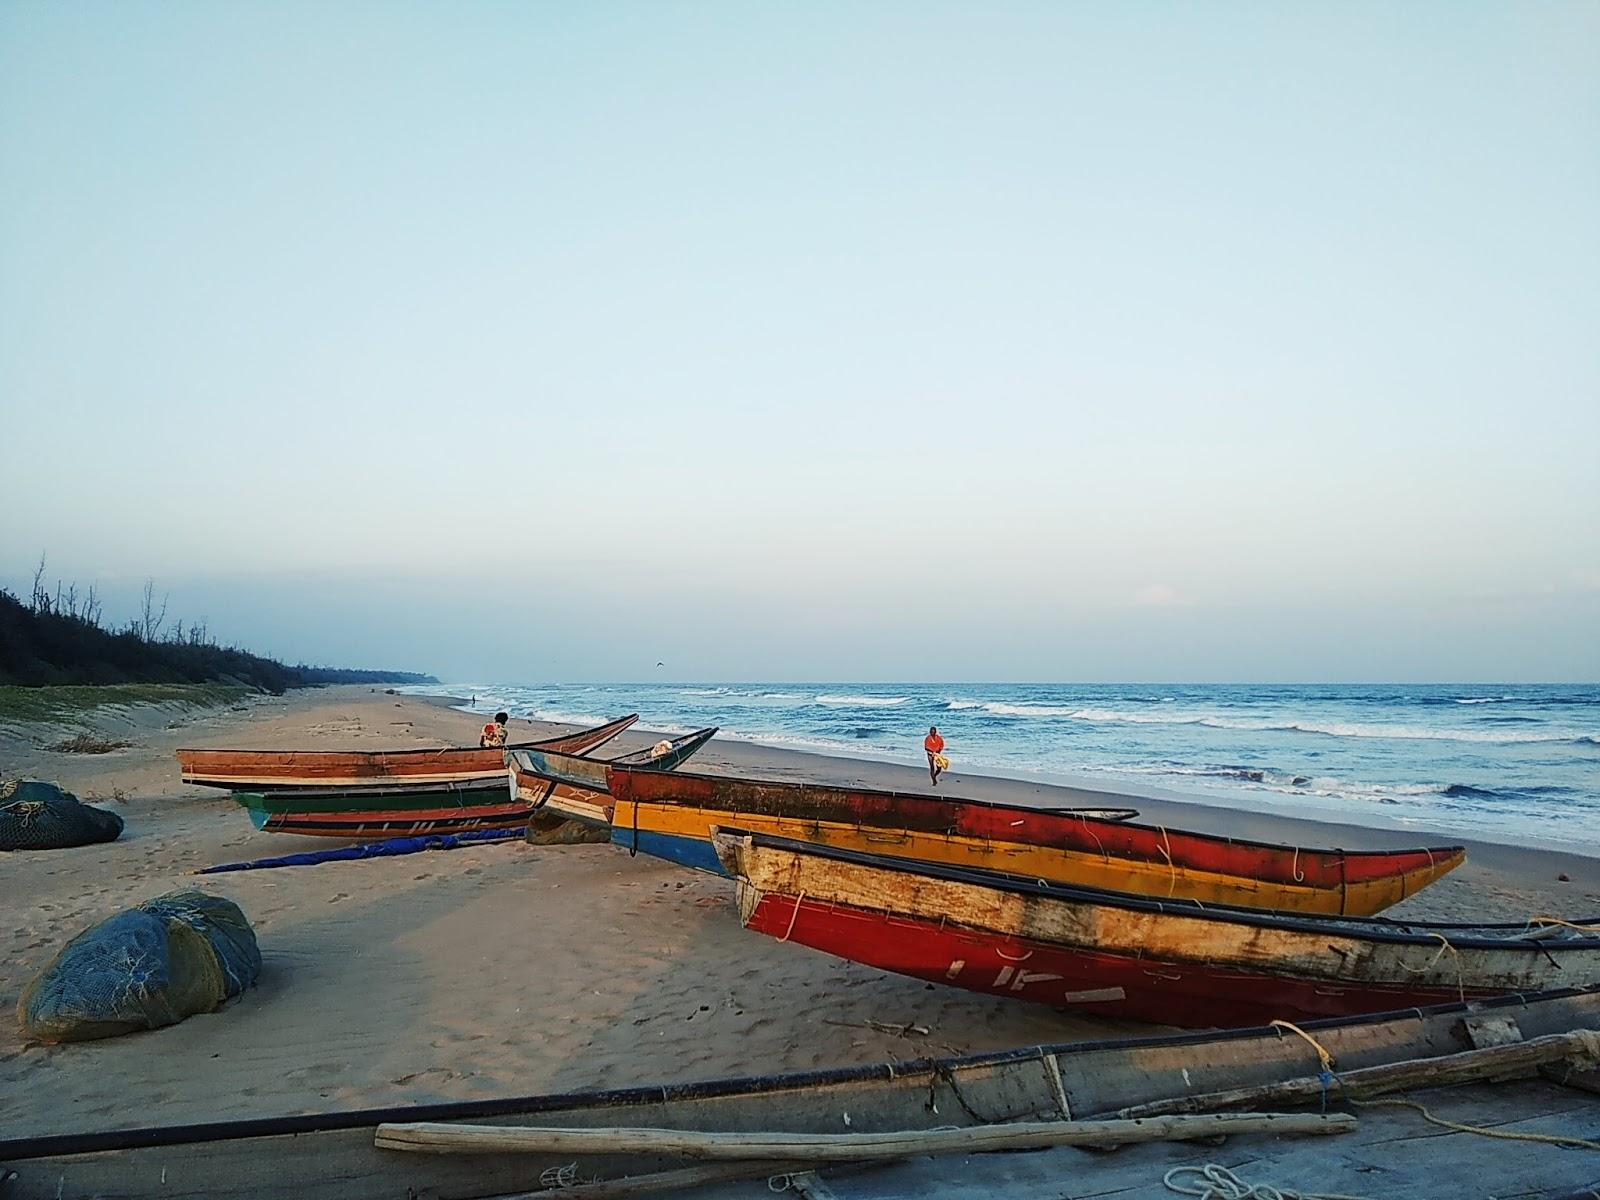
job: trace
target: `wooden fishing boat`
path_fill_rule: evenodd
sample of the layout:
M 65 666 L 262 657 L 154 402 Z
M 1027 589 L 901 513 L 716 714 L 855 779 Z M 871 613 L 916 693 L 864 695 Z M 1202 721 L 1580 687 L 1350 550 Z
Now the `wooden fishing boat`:
M 634 724 L 639 714 L 633 714 L 594 728 L 506 748 L 456 747 L 371 751 L 248 750 L 228 748 L 187 748 L 176 751 L 184 783 L 231 789 L 263 787 L 279 790 L 295 787 L 319 788 L 495 780 L 503 794 L 506 749 L 540 748 L 579 754 L 598 748 Z
M 1261 1107 L 1339 1107 L 1342 1096 L 1420 1095 L 1434 1113 L 1507 1132 L 1593 1137 L 1600 1106 L 1581 1048 L 1564 1057 L 1557 1043 L 1600 1027 L 1600 991 L 1567 991 L 1283 1027 L 1095 1040 L 741 1078 L 660 1082 L 621 1089 L 309 1113 L 197 1124 L 64 1131 L 0 1139 L 0 1173 L 8 1200 L 55 1200 L 62 1196 L 229 1196 L 241 1200 L 383 1200 L 404 1195 L 454 1198 L 536 1194 L 558 1200 L 574 1177 L 623 1194 L 659 1194 L 694 1183 L 683 1174 L 693 1160 L 627 1149 L 438 1156 L 381 1149 L 378 1130 L 393 1123 L 466 1123 L 591 1130 L 623 1126 L 688 1131 L 765 1131 L 803 1135 L 970 1129 L 1020 1122 L 1074 1123 L 1161 1111 L 1215 1111 L 1221 1096 L 1246 1097 Z M 1225 1148 L 1134 1146 L 1109 1154 L 1072 1149 L 926 1159 L 876 1166 L 869 1177 L 819 1166 L 821 1184 L 800 1194 L 859 1198 L 912 1195 L 937 1200 L 1064 1195 L 1172 1196 L 1159 1182 L 1171 1165 L 1216 1160 L 1229 1162 L 1254 1181 L 1315 1181 L 1319 1192 L 1456 1200 L 1464 1194 L 1573 1199 L 1595 1180 L 1594 1156 L 1536 1143 L 1442 1129 L 1401 1108 L 1362 1108 L 1360 1130 L 1332 1140 L 1234 1136 Z M 746 1164 L 746 1185 L 716 1191 L 718 1197 L 768 1197 L 773 1164 Z M 1324 1082 L 1319 1049 L 1331 1057 L 1337 1077 Z
M 508 795 L 505 783 L 468 780 L 380 787 L 303 788 L 233 792 L 233 799 L 248 811 L 255 826 L 263 831 L 305 835 L 360 839 L 455 833 L 524 825 L 535 810 L 529 803 Z
M 569 752 L 541 748 L 519 749 L 507 753 L 512 795 L 535 808 L 601 828 L 610 826 L 612 801 L 609 791 L 608 771 L 611 766 L 640 765 L 663 771 L 672 770 L 696 753 L 718 730 L 711 726 L 613 759 L 596 759 Z
M 1466 852 L 1459 846 L 1387 851 L 1324 850 L 1247 841 L 1129 822 L 1134 810 L 1040 809 L 910 793 L 651 771 L 615 763 L 607 776 L 614 801 L 613 840 L 625 847 L 705 870 L 722 871 L 708 837 L 716 825 L 896 858 L 1012 872 L 1042 880 L 1147 895 L 1311 913 L 1370 915 L 1401 901 L 1462 863 Z
M 1511 993 L 1600 984 L 1600 920 L 1509 925 L 1404 923 L 1378 918 L 1299 916 L 1061 886 L 1003 873 L 915 863 L 784 839 L 719 831 L 712 838 L 727 872 L 738 881 L 740 919 L 747 928 L 874 967 L 966 989 L 1109 1015 L 1191 1027 L 1235 1027 L 1273 1020 L 1348 1015 Z

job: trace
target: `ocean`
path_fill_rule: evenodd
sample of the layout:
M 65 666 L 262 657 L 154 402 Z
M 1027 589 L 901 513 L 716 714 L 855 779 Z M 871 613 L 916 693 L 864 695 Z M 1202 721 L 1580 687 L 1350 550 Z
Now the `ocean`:
M 595 721 L 638 710 L 643 726 L 674 732 L 718 724 L 724 737 L 826 753 L 922 764 L 921 739 L 931 724 L 941 728 L 955 772 L 977 772 L 1185 797 L 1210 803 L 1399 828 L 1421 827 L 1461 836 L 1600 854 L 1600 685 L 1350 685 L 882 684 L 830 683 L 568 685 L 501 686 L 460 683 L 403 690 L 476 697 L 472 710 L 556 721 Z

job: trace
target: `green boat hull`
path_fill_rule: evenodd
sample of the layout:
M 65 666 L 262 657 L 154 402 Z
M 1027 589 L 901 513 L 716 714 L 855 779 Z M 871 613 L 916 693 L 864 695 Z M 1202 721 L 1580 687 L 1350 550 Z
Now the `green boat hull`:
M 534 808 L 513 795 L 507 782 L 468 781 L 455 783 L 373 788 L 300 789 L 233 793 L 233 799 L 248 811 L 256 827 L 267 831 L 331 837 L 367 838 L 434 833 L 452 833 L 525 824 Z

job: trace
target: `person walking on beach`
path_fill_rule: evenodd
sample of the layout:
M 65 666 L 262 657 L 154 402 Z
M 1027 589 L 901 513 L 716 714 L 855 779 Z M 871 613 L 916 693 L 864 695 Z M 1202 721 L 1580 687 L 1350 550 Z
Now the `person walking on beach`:
M 484 725 L 480 739 L 480 748 L 505 748 L 507 741 L 507 725 L 509 718 L 508 714 L 502 711 L 495 714 L 494 722 Z
M 948 764 L 948 760 L 943 757 L 945 742 L 935 726 L 931 726 L 928 734 L 924 741 L 924 747 L 927 754 L 932 785 L 937 786 L 939 777 Z

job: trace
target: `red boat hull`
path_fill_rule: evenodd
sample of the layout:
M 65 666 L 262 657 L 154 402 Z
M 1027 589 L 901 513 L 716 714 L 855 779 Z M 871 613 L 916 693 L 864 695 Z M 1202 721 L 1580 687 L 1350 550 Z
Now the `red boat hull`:
M 1079 950 L 948 926 L 936 920 L 918 919 L 764 892 L 745 923 L 747 928 L 870 966 L 939 984 L 1082 1011 L 1183 1027 L 1236 1027 L 1269 1023 L 1275 1019 L 1303 1020 L 1351 1015 L 1457 1001 L 1497 993 L 1297 980 L 1235 969 L 1203 968 Z
M 708 826 L 716 825 L 917 860 L 999 869 L 1055 882 L 1203 902 L 1332 914 L 1371 915 L 1398 902 L 1459 865 L 1466 853 L 1459 845 L 1369 852 L 1270 844 L 1097 817 L 1082 812 L 1030 808 L 945 796 L 650 770 L 613 763 L 608 772 L 609 791 L 617 803 L 616 825 L 639 825 L 656 833 L 705 837 Z

